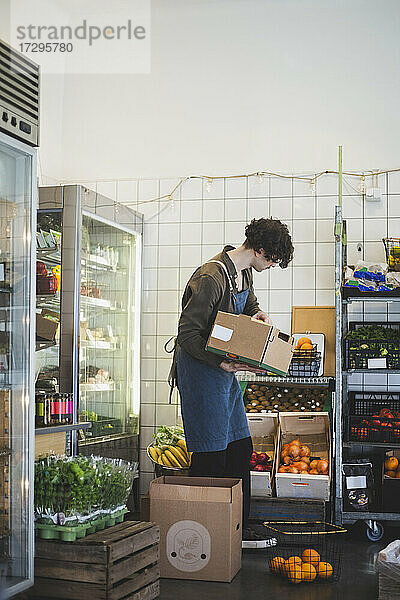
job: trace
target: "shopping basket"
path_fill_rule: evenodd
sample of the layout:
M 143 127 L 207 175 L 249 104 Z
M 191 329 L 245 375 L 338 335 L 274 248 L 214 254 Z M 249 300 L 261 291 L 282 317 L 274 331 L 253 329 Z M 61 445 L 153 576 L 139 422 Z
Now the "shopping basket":
M 345 534 L 347 530 L 336 525 L 320 521 L 266 521 L 264 525 L 269 534 L 277 538 L 277 545 L 268 550 L 268 561 L 271 572 L 284 578 L 293 583 L 332 583 L 339 580 L 341 573 L 341 551 L 339 545 L 339 534 Z

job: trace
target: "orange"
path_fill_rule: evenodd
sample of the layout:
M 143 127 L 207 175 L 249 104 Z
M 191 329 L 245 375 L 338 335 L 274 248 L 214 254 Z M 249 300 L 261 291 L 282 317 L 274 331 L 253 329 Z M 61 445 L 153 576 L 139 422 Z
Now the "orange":
M 305 343 L 312 344 L 312 343 L 310 339 L 306 337 L 303 337 L 298 340 L 296 347 L 298 349 Z
M 308 563 L 303 563 L 302 566 L 302 580 L 310 582 L 315 580 L 316 576 L 317 576 L 317 572 L 315 568 L 312 564 Z
M 392 471 L 385 471 L 385 475 L 390 477 L 392 478 L 396 478 L 396 471 L 390 470 Z
M 312 549 L 305 549 L 302 555 L 302 561 L 306 563 L 311 563 L 309 564 L 313 565 L 316 569 L 320 561 L 320 556 L 318 552 Z
M 333 568 L 331 564 L 327 562 L 319 562 L 317 568 L 317 572 L 319 577 L 323 579 L 327 579 L 331 577 L 333 573 Z
M 283 568 L 283 572 L 286 572 L 287 576 L 294 569 L 298 567 L 301 569 L 302 562 L 300 557 L 296 556 L 291 556 L 293 557 L 289 557 L 285 562 Z
M 281 557 L 278 556 L 273 558 L 270 562 L 270 568 L 273 573 L 284 573 L 285 571 L 285 560 Z
M 310 343 L 303 343 L 300 348 L 300 350 L 311 350 L 313 349 L 313 345 Z
M 289 581 L 296 584 L 301 583 L 302 579 L 302 567 L 297 564 L 292 564 L 292 568 L 287 573 Z
M 397 458 L 393 456 L 389 457 L 385 460 L 385 469 L 388 471 L 396 471 L 399 465 L 399 462 Z

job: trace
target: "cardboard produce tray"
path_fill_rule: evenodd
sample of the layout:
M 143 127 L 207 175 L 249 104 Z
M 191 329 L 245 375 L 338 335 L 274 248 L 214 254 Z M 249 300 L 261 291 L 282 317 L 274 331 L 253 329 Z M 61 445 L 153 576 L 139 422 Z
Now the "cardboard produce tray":
M 251 489 L 251 496 L 260 498 L 272 496 L 273 484 L 276 467 L 276 448 L 278 440 L 279 425 L 277 413 L 271 413 L 267 414 L 249 414 L 247 415 L 254 451 L 259 452 L 266 452 L 273 460 L 272 472 L 262 472 L 250 471 Z
M 281 449 L 285 443 L 289 443 L 294 439 L 298 438 L 311 449 L 311 458 L 327 459 L 329 464 L 329 475 L 317 475 L 282 473 L 276 473 L 276 493 L 277 497 L 319 499 L 328 501 L 330 497 L 331 467 L 331 452 L 330 448 L 331 442 L 329 413 L 312 413 L 308 412 L 299 414 L 291 413 L 280 413 L 279 417 L 280 423 L 280 429 L 279 442 L 277 446 L 277 469 L 279 464 Z

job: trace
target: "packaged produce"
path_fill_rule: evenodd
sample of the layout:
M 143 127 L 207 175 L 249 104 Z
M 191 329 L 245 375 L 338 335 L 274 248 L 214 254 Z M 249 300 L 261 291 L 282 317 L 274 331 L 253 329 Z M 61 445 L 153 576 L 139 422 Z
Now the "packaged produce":
M 36 522 L 72 526 L 78 525 L 125 508 L 132 485 L 134 471 L 137 470 L 137 464 L 131 464 L 118 459 L 111 459 L 92 456 L 88 457 L 82 456 L 71 457 L 52 455 L 37 459 L 35 463 L 35 494 L 34 501 Z
M 388 265 L 385 263 L 376 264 L 363 261 L 358 261 L 354 269 L 354 278 L 367 281 L 371 281 L 380 283 L 384 283 L 386 281 L 385 277 L 388 270 Z
M 379 552 L 376 562 L 376 568 L 379 574 L 379 598 L 389 600 L 400 597 L 400 540 L 394 540 L 384 549 Z
M 347 265 L 344 270 L 344 287 L 349 288 L 356 288 L 360 291 L 367 292 L 367 291 L 380 292 L 390 292 L 400 286 L 400 277 L 393 277 L 394 274 L 389 272 L 390 265 L 383 263 L 376 264 L 363 261 L 359 261 L 353 269 Z
M 351 512 L 372 512 L 374 508 L 376 496 L 372 462 L 367 458 L 361 458 L 357 459 L 351 459 L 351 462 L 343 464 L 343 494 L 344 510 Z

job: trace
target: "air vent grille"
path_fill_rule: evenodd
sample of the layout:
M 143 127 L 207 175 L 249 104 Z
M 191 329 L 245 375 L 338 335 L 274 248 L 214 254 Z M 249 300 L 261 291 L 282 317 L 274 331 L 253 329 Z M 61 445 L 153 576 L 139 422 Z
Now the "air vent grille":
M 40 76 L 39 66 L 11 48 L 7 44 L 0 40 L 0 129 L 35 146 L 38 142 Z

